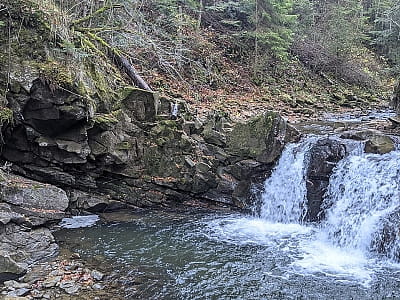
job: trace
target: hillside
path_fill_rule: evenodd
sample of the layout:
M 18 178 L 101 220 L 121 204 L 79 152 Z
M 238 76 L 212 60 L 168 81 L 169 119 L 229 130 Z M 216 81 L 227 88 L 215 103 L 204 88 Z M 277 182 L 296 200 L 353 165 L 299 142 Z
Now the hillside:
M 352 45 L 352 51 L 345 56 L 335 57 L 319 44 L 312 45 L 298 32 L 292 29 L 289 44 L 281 36 L 273 46 L 270 41 L 262 45 L 263 25 L 271 35 L 272 27 L 263 23 L 254 27 L 254 17 L 251 13 L 242 11 L 232 3 L 213 5 L 201 1 L 201 7 L 194 3 L 181 4 L 174 1 L 148 1 L 144 4 L 122 1 L 101 3 L 91 2 L 36 0 L 18 0 L 11 5 L 1 4 L 1 37 L 2 90 L 7 90 L 7 81 L 37 74 L 57 84 L 93 99 L 98 113 L 108 113 L 115 109 L 112 104 L 120 97 L 115 92 L 133 83 L 115 57 L 121 56 L 127 59 L 153 90 L 160 94 L 174 99 L 187 101 L 192 109 L 202 116 L 213 110 L 228 111 L 233 119 L 246 119 L 267 110 L 276 110 L 289 119 L 305 119 L 318 116 L 325 111 L 359 110 L 387 105 L 393 84 L 386 59 L 378 54 L 366 43 Z M 298 16 L 295 26 L 299 27 L 301 20 Z M 282 11 L 283 16 L 289 15 L 289 11 Z

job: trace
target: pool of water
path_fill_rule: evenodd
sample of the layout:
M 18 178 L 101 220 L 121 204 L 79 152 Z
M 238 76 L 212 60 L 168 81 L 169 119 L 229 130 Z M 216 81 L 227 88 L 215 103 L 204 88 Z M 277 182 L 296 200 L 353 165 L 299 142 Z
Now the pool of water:
M 116 213 L 102 215 L 101 220 L 89 227 L 74 228 L 74 226 L 60 230 L 55 234 L 62 246 L 77 252 L 84 258 L 99 257 L 114 270 L 113 276 L 121 278 L 122 287 L 121 292 L 126 299 L 400 299 L 400 269 L 398 265 L 383 258 L 335 246 L 322 234 L 319 226 L 311 225 L 272 223 L 264 220 L 233 213 L 187 212 L 158 212 L 150 211 L 137 213 Z

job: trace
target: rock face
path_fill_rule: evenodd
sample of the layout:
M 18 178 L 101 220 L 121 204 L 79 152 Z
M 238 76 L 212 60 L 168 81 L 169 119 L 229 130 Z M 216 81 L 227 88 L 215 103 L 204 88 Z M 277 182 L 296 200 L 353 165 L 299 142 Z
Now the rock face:
M 320 208 L 323 202 L 323 198 L 326 192 L 329 182 L 330 175 L 332 174 L 333 169 L 340 160 L 344 158 L 347 152 L 345 144 L 338 140 L 330 138 L 325 138 L 317 141 L 310 150 L 309 155 L 309 162 L 306 173 L 307 203 L 307 208 L 306 221 L 320 221 L 324 216 L 324 211 Z
M 250 183 L 268 174 L 287 142 L 297 140 L 300 134 L 277 114 L 271 112 L 245 123 L 232 125 L 224 114 L 210 115 L 208 119 L 201 122 L 182 110 L 183 117 L 177 120 L 168 120 L 159 116 L 168 115 L 169 100 L 143 90 L 131 88 L 124 94 L 118 109 L 108 113 L 90 114 L 90 106 L 74 93 L 70 93 L 39 80 L 35 80 L 29 92 L 18 88 L 19 93 L 8 92 L 8 99 L 14 111 L 21 114 L 15 127 L 7 132 L 3 156 L 7 160 L 12 162 L 14 171 L 33 179 L 62 186 L 72 197 L 72 204 L 79 208 L 97 211 L 123 205 L 156 206 L 198 198 L 244 207 L 248 204 Z M 81 191 L 78 196 L 76 190 Z

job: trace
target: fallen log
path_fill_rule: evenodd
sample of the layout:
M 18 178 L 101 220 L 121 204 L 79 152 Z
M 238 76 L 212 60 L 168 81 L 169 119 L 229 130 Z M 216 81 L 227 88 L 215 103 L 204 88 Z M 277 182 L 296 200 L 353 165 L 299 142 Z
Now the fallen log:
M 152 91 L 150 87 L 149 86 L 138 73 L 135 68 L 131 65 L 129 61 L 126 57 L 113 53 L 115 59 L 117 63 L 121 65 L 121 66 L 125 71 L 128 76 L 129 76 L 136 86 L 140 88 L 145 90 Z

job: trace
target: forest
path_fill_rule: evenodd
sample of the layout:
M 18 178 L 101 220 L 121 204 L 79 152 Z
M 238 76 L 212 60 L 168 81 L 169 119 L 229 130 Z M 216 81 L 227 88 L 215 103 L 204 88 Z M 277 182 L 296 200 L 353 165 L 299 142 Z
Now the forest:
M 0 298 L 8 300 L 52 299 L 70 300 L 183 299 L 399 299 L 400 270 L 400 0 L 0 0 Z
M 130 61 L 153 90 L 190 101 L 201 111 L 204 106 L 232 110 L 232 115 L 252 114 L 252 107 L 261 108 L 284 107 L 288 116 L 292 113 L 311 115 L 323 107 L 354 107 L 365 102 L 367 106 L 389 97 L 394 81 L 399 72 L 400 3 L 396 1 L 258 1 L 239 0 L 235 1 L 177 1 L 173 0 L 125 1 L 81 1 L 62 0 L 59 5 L 66 14 L 56 15 L 54 29 L 61 37 L 64 51 L 80 61 L 98 55 L 97 50 L 82 42 L 84 36 L 90 36 L 91 44 L 102 48 L 101 41 L 106 42 L 108 47 L 122 52 Z M 63 34 L 62 26 L 75 28 L 77 35 Z M 248 102 L 258 102 L 251 106 Z

